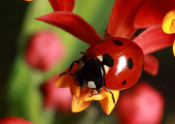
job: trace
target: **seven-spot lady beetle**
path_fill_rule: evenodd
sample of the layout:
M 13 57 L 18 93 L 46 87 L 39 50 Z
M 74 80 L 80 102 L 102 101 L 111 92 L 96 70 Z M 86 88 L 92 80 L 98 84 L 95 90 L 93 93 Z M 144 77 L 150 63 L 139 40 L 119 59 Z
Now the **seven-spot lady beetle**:
M 80 59 L 73 62 L 69 68 L 68 72 L 63 72 L 61 75 L 65 74 L 70 73 L 72 68 L 75 63 L 79 65 L 78 66 L 77 70 L 70 74 L 74 78 L 75 82 L 75 84 L 81 87 L 83 87 L 87 86 L 87 87 L 92 89 L 92 95 L 94 95 L 100 93 L 102 87 L 112 94 L 113 101 L 115 104 L 114 96 L 111 90 L 120 90 L 128 88 L 135 84 L 139 78 L 141 74 L 143 66 L 144 60 L 143 52 L 139 46 L 133 42 L 127 39 L 121 38 L 108 38 L 98 43 L 91 45 Z M 94 93 L 94 91 L 95 90 L 98 92 Z

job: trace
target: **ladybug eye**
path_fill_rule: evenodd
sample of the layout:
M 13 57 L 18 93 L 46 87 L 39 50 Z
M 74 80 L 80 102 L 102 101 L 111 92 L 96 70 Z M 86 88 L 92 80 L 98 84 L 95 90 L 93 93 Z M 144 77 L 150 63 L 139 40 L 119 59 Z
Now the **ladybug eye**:
M 107 54 L 107 53 L 103 55 L 103 60 L 102 64 L 106 65 L 110 67 L 113 66 L 114 62 L 112 58 L 109 54 Z

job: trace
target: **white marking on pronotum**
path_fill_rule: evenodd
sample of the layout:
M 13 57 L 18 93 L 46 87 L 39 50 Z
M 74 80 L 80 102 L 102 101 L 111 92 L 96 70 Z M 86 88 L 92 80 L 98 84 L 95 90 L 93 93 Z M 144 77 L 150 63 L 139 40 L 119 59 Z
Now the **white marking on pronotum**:
M 106 73 L 107 74 L 109 70 L 109 67 L 106 65 L 104 65 L 104 69 Z
M 78 66 L 81 70 L 84 66 L 84 65 L 83 61 L 80 61 L 78 65 Z
M 100 59 L 98 60 L 102 62 L 103 61 L 103 57 L 101 56 L 97 56 L 98 59 Z
M 91 81 L 88 81 L 88 87 L 94 89 L 96 88 L 95 82 Z

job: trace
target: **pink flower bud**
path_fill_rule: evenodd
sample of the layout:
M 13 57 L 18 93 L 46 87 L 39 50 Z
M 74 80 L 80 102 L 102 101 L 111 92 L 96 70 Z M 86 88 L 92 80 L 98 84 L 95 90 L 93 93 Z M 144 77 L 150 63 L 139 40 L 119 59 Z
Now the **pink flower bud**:
M 125 124 L 160 124 L 161 120 L 162 120 L 164 105 L 164 100 L 161 94 L 155 89 L 147 83 L 145 82 L 141 82 L 143 83 L 140 83 L 123 94 L 121 96 L 119 99 L 119 102 L 117 106 L 117 111 L 120 123 Z
M 71 106 L 72 96 L 69 88 L 59 88 L 55 86 L 54 87 L 55 80 L 56 82 L 57 77 L 54 77 L 48 81 L 41 86 L 41 90 L 43 95 L 44 101 L 44 107 L 48 109 L 57 109 L 59 111 L 63 112 L 67 112 L 71 110 Z
M 28 121 L 18 117 L 8 117 L 6 118 L 5 118 L 1 120 L 0 119 L 0 124 L 32 124 L 32 123 Z
M 32 67 L 42 70 L 47 70 L 54 66 L 56 63 L 63 59 L 64 55 L 65 55 L 65 51 L 61 40 L 54 32 L 50 31 L 40 31 L 31 36 L 30 40 L 29 38 L 29 43 L 26 50 L 26 59 L 28 64 Z

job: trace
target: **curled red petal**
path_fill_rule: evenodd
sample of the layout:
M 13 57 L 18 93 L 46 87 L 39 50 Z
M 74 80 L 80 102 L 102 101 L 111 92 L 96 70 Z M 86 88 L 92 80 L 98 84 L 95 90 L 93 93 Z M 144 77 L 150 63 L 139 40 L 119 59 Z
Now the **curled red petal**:
M 134 39 L 134 43 L 135 41 L 142 49 L 144 53 L 144 54 L 148 54 L 159 50 L 169 46 L 173 44 L 173 40 L 175 36 L 175 35 L 171 34 L 165 34 L 162 30 L 161 25 L 159 26 L 154 26 L 149 28 L 143 32 L 138 36 Z
M 147 0 L 143 6 L 142 6 L 138 12 L 134 22 L 134 27 L 137 28 L 146 28 L 152 26 L 158 25 L 162 23 L 163 18 L 167 12 L 173 9 L 175 9 L 175 1 L 173 0 Z
M 47 23 L 58 27 L 61 28 L 66 31 L 79 38 L 89 44 L 92 44 L 99 41 L 101 38 L 97 32 L 93 29 L 93 27 L 88 24 L 84 19 L 77 15 L 70 12 L 62 11 L 55 11 L 57 12 L 50 13 L 46 15 L 42 16 L 36 19 Z
M 32 123 L 26 120 L 19 117 L 16 117 L 13 116 L 5 118 L 1 120 L 0 119 L 0 124 L 32 124 Z
M 49 0 L 49 1 L 52 6 L 55 12 L 56 11 L 72 11 L 73 10 L 75 1 L 73 0 Z
M 117 37 L 130 38 L 131 36 L 135 31 L 134 27 L 133 29 L 133 24 L 136 13 L 140 6 L 143 2 L 143 0 L 116 0 L 113 7 L 110 17 L 109 22 L 107 29 L 107 33 L 111 36 L 113 37 Z
M 159 66 L 159 62 L 156 57 L 155 57 L 151 55 L 145 55 L 145 56 L 144 60 L 145 58 L 144 71 L 147 71 L 145 72 L 149 73 L 153 75 L 156 75 L 158 72 Z

